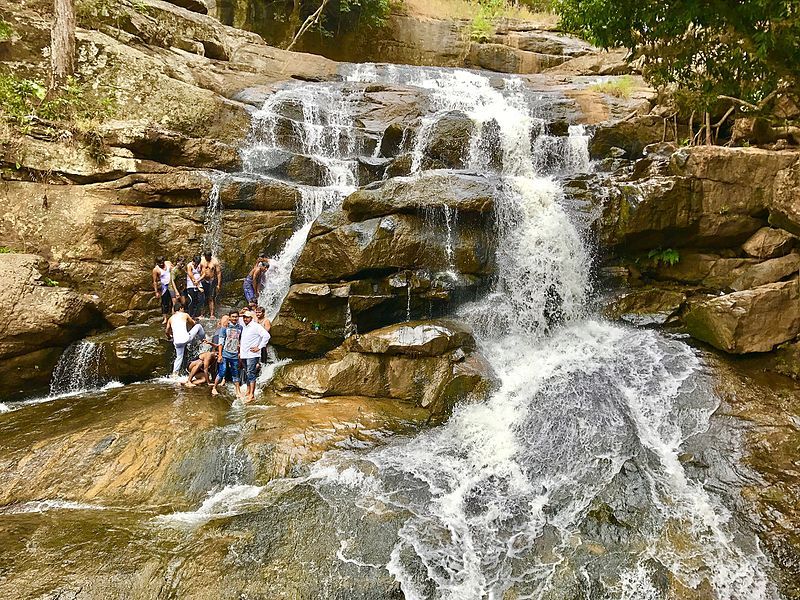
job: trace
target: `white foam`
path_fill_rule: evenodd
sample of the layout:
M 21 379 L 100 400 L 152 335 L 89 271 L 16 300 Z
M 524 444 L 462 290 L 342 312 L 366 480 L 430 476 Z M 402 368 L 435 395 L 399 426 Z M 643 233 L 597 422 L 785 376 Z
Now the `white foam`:
M 243 484 L 227 486 L 209 496 L 196 511 L 179 512 L 158 516 L 153 520 L 159 524 L 175 526 L 198 526 L 212 520 L 241 514 L 246 508 L 248 501 L 254 499 L 263 491 L 265 487 Z
M 105 506 L 55 499 L 45 499 L 18 504 L 0 507 L 0 514 L 16 514 L 39 513 L 57 510 L 106 510 Z

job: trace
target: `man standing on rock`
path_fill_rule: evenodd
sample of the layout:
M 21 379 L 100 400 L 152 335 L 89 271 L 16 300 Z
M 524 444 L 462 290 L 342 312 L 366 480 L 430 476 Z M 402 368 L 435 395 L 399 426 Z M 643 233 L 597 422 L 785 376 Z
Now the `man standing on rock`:
M 239 397 L 241 392 L 240 388 L 239 371 L 239 354 L 241 338 L 243 327 L 238 323 L 239 319 L 239 315 L 238 311 L 234 310 L 229 313 L 229 320 L 227 326 L 219 332 L 218 367 L 218 372 L 212 388 L 212 395 L 218 395 L 217 386 L 221 381 L 224 385 L 226 374 L 230 375 L 235 387 L 236 396 Z
M 155 265 L 152 271 L 152 280 L 155 298 L 160 299 L 162 316 L 162 325 L 165 325 L 169 316 L 172 312 L 172 298 L 171 294 L 172 278 L 171 272 L 172 268 L 171 262 L 165 260 L 163 256 L 155 258 Z
M 243 285 L 244 294 L 248 304 L 252 304 L 257 301 L 258 297 L 263 286 L 264 279 L 270 267 L 273 265 L 274 261 L 264 256 L 260 256 L 257 262 L 251 271 L 245 278 Z
M 189 313 L 191 317 L 199 317 L 204 300 L 202 291 L 201 274 L 201 258 L 199 254 L 193 257 L 186 267 L 186 293 L 188 300 Z
M 244 322 L 239 353 L 240 358 L 245 361 L 245 375 L 247 386 L 247 394 L 246 403 L 252 402 L 254 398 L 258 366 L 261 358 L 261 351 L 269 343 L 270 335 L 265 328 L 258 323 L 254 318 L 254 313 L 248 310 L 243 313 L 242 317 Z
M 217 295 L 222 292 L 221 265 L 218 259 L 212 255 L 211 250 L 206 250 L 203 257 L 200 262 L 201 274 L 201 282 L 204 293 L 206 305 L 209 309 L 209 318 L 215 318 L 215 304 Z
M 172 376 L 177 377 L 182 367 L 186 345 L 197 337 L 205 337 L 205 332 L 202 326 L 194 321 L 184 310 L 185 304 L 182 298 L 176 299 L 176 311 L 169 319 L 166 326 L 166 334 L 168 339 L 172 339 L 176 352 L 176 357 L 174 363 Z

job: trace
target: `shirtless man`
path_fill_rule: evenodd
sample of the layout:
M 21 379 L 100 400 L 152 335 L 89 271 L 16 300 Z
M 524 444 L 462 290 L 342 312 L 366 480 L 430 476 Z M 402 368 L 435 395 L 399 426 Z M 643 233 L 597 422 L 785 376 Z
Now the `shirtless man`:
M 262 286 L 264 277 L 270 267 L 274 261 L 266 257 L 261 256 L 249 273 L 245 278 L 243 285 L 244 294 L 247 301 L 251 306 L 257 299 L 260 293 Z
M 166 324 L 170 314 L 172 313 L 172 300 L 171 291 L 173 286 L 172 275 L 173 264 L 169 261 L 166 261 L 164 257 L 160 256 L 155 259 L 155 265 L 152 271 L 152 280 L 155 298 L 160 299 L 162 316 L 162 325 Z
M 205 332 L 200 324 L 195 322 L 184 310 L 185 304 L 182 298 L 178 298 L 176 302 L 176 311 L 169 319 L 166 325 L 166 334 L 167 338 L 172 340 L 176 351 L 176 357 L 174 363 L 172 376 L 177 377 L 182 367 L 186 345 L 197 337 L 205 337 Z
M 212 255 L 211 250 L 206 250 L 203 257 L 200 262 L 201 276 L 201 282 L 204 293 L 206 304 L 209 309 L 209 318 L 215 318 L 215 303 L 217 295 L 222 292 L 221 283 L 221 265 L 218 259 Z

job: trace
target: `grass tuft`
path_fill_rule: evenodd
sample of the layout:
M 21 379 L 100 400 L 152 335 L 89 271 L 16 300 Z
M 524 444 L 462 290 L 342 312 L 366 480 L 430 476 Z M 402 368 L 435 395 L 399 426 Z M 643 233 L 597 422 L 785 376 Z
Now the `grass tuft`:
M 592 90 L 619 98 L 628 99 L 631 97 L 637 86 L 635 79 L 627 74 L 623 76 L 589 86 Z

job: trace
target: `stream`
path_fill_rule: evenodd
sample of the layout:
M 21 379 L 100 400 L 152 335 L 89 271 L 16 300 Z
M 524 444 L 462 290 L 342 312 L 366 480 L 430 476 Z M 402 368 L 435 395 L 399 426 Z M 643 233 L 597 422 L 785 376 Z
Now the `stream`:
M 252 132 L 243 149 L 244 177 L 267 177 L 280 157 L 292 152 L 311 157 L 324 171 L 319 185 L 301 184 L 302 201 L 294 232 L 276 258 L 275 273 L 259 299 L 274 317 L 289 287 L 291 272 L 314 221 L 358 187 L 358 158 L 375 158 L 376 146 L 359 133 L 354 111 L 365 85 L 390 84 L 424 89 L 429 105 L 415 136 L 401 142 L 412 155 L 411 177 L 424 177 L 423 156 L 434 124 L 453 110 L 462 111 L 475 123 L 465 169 L 499 179 L 502 191 L 493 216 L 498 243 L 496 272 L 486 295 L 457 307 L 456 316 L 473 327 L 481 350 L 499 379 L 487 403 L 459 405 L 446 423 L 437 427 L 399 431 L 376 446 L 333 449 L 294 477 L 260 480 L 245 450 L 247 436 L 254 433 L 249 413 L 271 408 L 233 405 L 157 380 L 122 386 L 73 378 L 53 388 L 51 397 L 0 414 L 0 457 L 52 438 L 99 454 L 119 436 L 135 435 L 139 444 L 118 450 L 122 467 L 104 478 L 105 489 L 121 490 L 115 504 L 70 499 L 69 477 L 80 479 L 80 461 L 48 497 L 0 506 L 0 593 L 6 598 L 293 598 L 445 600 L 701 599 L 750 600 L 779 598 L 777 568 L 763 550 L 756 521 L 739 498 L 742 488 L 759 484 L 758 475 L 742 459 L 747 429 L 720 415 L 731 413 L 717 389 L 712 359 L 679 337 L 609 323 L 597 315 L 592 241 L 586 233 L 594 213 L 565 199 L 563 178 L 590 170 L 587 132 L 579 125 L 560 136 L 548 132 L 549 111 L 562 100 L 558 94 L 531 90 L 522 79 L 461 70 L 379 65 L 348 65 L 338 83 L 292 83 L 271 96 L 254 117 Z M 85 344 L 70 351 L 90 372 L 99 359 Z M 449 236 L 458 236 L 458 213 L 443 214 Z M 288 106 L 292 108 L 292 148 L 284 137 Z M 100 432 L 94 437 L 78 430 L 90 424 Z M 149 481 L 132 485 L 131 469 Z

